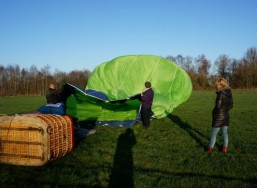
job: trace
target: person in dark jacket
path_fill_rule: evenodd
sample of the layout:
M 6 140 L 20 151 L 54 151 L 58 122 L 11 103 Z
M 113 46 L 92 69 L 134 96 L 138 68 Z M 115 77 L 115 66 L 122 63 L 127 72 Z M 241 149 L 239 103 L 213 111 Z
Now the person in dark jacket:
M 48 90 L 46 92 L 46 96 L 47 104 L 42 106 L 37 109 L 38 112 L 45 114 L 50 114 L 65 115 L 65 105 L 62 99 L 63 88 L 61 91 L 60 91 L 56 89 L 54 84 L 52 82 L 49 86 Z
M 227 82 L 224 78 L 220 78 L 215 82 L 216 90 L 216 95 L 215 106 L 212 112 L 212 127 L 211 131 L 210 140 L 207 151 L 208 153 L 212 153 L 214 146 L 216 142 L 216 137 L 220 129 L 221 129 L 223 142 L 222 152 L 227 154 L 228 150 L 228 134 L 227 132 L 230 121 L 229 110 L 233 108 L 233 99 L 231 90 Z
M 56 89 L 54 84 L 52 83 L 48 85 L 50 86 L 49 87 L 46 93 L 46 96 L 47 104 L 55 104 L 61 102 L 61 92 Z
M 141 117 L 144 128 L 146 128 L 147 129 L 150 125 L 150 120 L 152 113 L 151 107 L 152 107 L 153 100 L 154 96 L 154 92 L 151 86 L 151 83 L 149 82 L 145 82 L 146 91 L 145 89 L 145 91 L 141 93 L 141 99 L 142 103 L 141 108 Z

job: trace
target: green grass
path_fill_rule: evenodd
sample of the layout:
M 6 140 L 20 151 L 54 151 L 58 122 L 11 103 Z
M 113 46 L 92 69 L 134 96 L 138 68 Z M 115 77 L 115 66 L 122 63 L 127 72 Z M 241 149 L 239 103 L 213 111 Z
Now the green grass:
M 214 152 L 210 155 L 204 152 L 204 146 L 208 144 L 211 125 L 211 112 L 214 105 L 215 95 L 214 91 L 194 91 L 191 97 L 188 101 L 177 108 L 168 117 L 152 121 L 149 129 L 145 131 L 139 123 L 131 129 L 108 127 L 96 127 L 96 133 L 79 142 L 73 151 L 45 166 L 39 167 L 29 167 L 0 164 L 0 179 L 1 187 L 106 187 L 121 183 L 125 187 L 147 188 L 152 187 L 156 188 L 173 187 L 257 187 L 257 139 L 256 135 L 257 109 L 256 90 L 245 91 L 241 90 L 233 90 L 234 106 L 231 112 L 231 123 L 229 129 L 229 153 L 224 154 L 219 151 L 222 141 L 219 134 Z M 6 97 L 0 99 L 0 114 L 6 114 L 23 113 L 27 111 L 33 111 L 45 102 L 44 97 Z
M 9 115 L 17 113 L 21 114 L 24 113 L 31 112 L 35 112 L 38 108 L 46 103 L 46 100 L 44 96 L 21 96 L 17 97 L 0 97 L 0 114 L 7 114 Z

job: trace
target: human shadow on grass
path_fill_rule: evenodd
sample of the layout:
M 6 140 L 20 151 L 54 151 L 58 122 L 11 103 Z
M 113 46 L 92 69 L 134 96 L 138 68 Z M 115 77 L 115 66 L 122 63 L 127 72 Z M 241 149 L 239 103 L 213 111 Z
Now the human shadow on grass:
M 202 148 L 200 147 L 205 147 L 205 145 L 206 145 L 200 137 L 206 137 L 207 141 L 209 138 L 208 138 L 198 130 L 194 128 L 189 124 L 187 122 L 183 122 L 180 117 L 170 114 L 170 115 L 166 116 L 168 117 L 176 124 L 183 129 L 189 134 L 191 138 L 195 140 L 197 144 L 196 147 Z M 207 148 L 203 148 L 205 149 Z
M 134 187 L 134 177 L 133 179 L 134 173 L 134 169 L 133 158 L 132 149 L 133 147 L 136 143 L 136 139 L 134 135 L 134 133 L 132 129 L 128 128 L 125 132 L 120 135 L 117 141 L 117 144 L 114 158 L 112 171 L 110 175 L 109 184 L 109 188 L 117 187 L 121 187 L 132 188 Z

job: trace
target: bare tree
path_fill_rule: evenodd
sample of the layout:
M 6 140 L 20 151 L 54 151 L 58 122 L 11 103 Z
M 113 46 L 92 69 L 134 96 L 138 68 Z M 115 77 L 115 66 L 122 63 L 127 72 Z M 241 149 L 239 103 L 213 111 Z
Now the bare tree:
M 0 96 L 3 96 L 4 94 L 4 72 L 5 70 L 4 66 L 0 65 Z
M 67 74 L 64 72 L 60 71 L 57 69 L 55 69 L 55 71 L 53 75 L 54 80 L 57 85 L 57 88 L 59 88 L 66 82 L 67 78 Z
M 230 75 L 229 69 L 231 61 L 231 60 L 227 55 L 223 54 L 219 56 L 215 62 L 215 63 L 218 68 L 218 75 L 227 79 L 228 79 L 229 73 Z
M 240 84 L 241 86 L 240 81 L 241 79 L 238 78 L 241 77 L 238 73 L 238 70 L 240 66 L 240 62 L 242 61 L 235 59 L 231 59 L 231 62 L 228 68 L 229 71 L 231 75 L 230 78 L 230 86 L 235 88 L 239 86 Z
M 8 65 L 8 67 L 6 69 L 6 74 L 5 74 L 7 82 L 7 95 L 14 95 L 16 94 L 15 89 L 16 88 L 15 85 L 16 84 L 15 81 L 15 69 L 12 65 Z
M 20 83 L 21 87 L 21 93 L 24 95 L 29 95 L 28 87 L 29 85 L 29 75 L 27 70 L 23 68 L 21 71 L 21 79 L 20 81 L 21 85 Z
M 208 76 L 209 74 L 209 70 L 211 66 L 210 61 L 206 59 L 208 58 L 204 57 L 206 56 L 202 54 L 203 55 L 199 55 L 196 59 L 197 60 L 195 60 L 198 66 L 198 73 L 200 74 L 204 74 Z
M 176 63 L 176 57 L 170 56 L 170 55 L 165 58 L 167 59 L 175 63 Z
M 75 70 L 77 71 L 71 71 L 68 75 L 68 79 L 71 84 L 74 84 L 79 86 L 83 88 L 85 88 L 85 87 L 87 83 L 88 78 L 90 73 L 91 72 L 87 70 L 79 71 Z
M 29 87 L 29 93 L 32 94 L 36 95 L 38 90 L 37 81 L 38 70 L 36 66 L 34 65 L 32 65 L 29 70 L 29 75 L 30 83 L 28 87 Z
M 50 65 L 47 65 L 42 68 L 41 69 L 42 76 L 41 79 L 41 95 L 44 95 L 45 93 L 45 88 L 49 87 L 48 86 L 48 77 L 50 74 L 50 67 L 51 69 Z
M 198 65 L 197 68 L 198 72 L 197 81 L 200 87 L 204 88 L 209 87 L 209 83 L 208 79 L 209 75 L 209 70 L 211 66 L 210 62 L 205 56 L 205 55 L 201 54 L 203 55 L 199 55 L 195 60 L 196 64 Z
M 193 63 L 193 58 L 190 56 L 183 57 L 182 55 L 178 55 L 175 57 L 171 56 L 167 56 L 166 59 L 170 60 L 175 63 L 181 67 L 187 72 L 189 73 L 190 72 L 195 72 L 195 67 Z
M 248 74 L 247 74 L 249 82 L 249 87 L 252 88 L 256 88 L 257 86 L 257 52 L 256 48 L 253 47 L 248 49 L 244 58 L 248 66 Z
M 252 64 L 257 64 L 257 49 L 254 47 L 252 47 L 248 49 L 245 56 L 246 61 L 247 61 Z

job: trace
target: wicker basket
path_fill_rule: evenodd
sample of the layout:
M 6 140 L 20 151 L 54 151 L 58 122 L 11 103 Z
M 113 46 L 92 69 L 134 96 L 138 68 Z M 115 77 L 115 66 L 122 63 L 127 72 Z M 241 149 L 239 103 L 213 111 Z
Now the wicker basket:
M 71 119 L 67 116 L 44 115 L 34 114 L 28 115 L 0 116 L 0 163 L 4 163 L 16 165 L 35 166 L 41 166 L 64 155 L 72 150 L 74 146 L 74 140 L 73 127 Z

